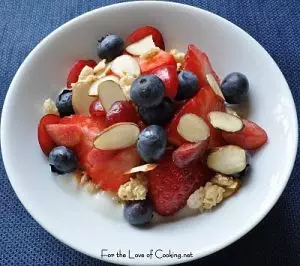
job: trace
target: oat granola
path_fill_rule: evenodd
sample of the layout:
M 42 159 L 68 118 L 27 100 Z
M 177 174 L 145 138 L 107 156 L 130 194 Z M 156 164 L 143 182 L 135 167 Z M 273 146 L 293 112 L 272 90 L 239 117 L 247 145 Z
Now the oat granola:
M 127 100 L 131 100 L 130 95 L 130 89 L 132 84 L 136 77 L 131 74 L 128 73 L 122 77 L 121 78 L 119 82 L 120 85 Z
M 120 186 L 118 193 L 119 198 L 123 200 L 144 200 L 146 197 L 148 189 L 147 188 L 147 179 L 145 175 L 141 173 L 137 173 L 135 178 L 131 178 L 130 181 Z
M 185 53 L 181 52 L 180 52 L 176 49 L 171 49 L 170 52 L 170 54 L 172 54 L 177 64 L 178 63 L 183 64 L 185 55 Z

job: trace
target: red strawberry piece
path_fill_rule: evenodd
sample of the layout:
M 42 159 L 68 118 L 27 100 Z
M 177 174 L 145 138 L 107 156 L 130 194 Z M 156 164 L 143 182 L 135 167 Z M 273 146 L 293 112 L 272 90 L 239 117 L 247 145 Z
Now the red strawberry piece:
M 79 161 L 83 164 L 85 163 L 87 154 L 92 150 L 95 137 L 105 128 L 105 119 L 99 119 L 99 117 L 95 117 L 82 115 L 72 115 L 70 116 L 64 117 L 60 120 L 60 124 L 70 124 L 77 125 L 81 128 L 82 134 L 81 139 L 78 145 L 75 146 L 74 149 L 77 153 L 78 158 L 79 156 Z
M 218 83 L 220 84 L 220 80 L 215 71 L 214 71 L 207 55 L 195 46 L 195 45 L 192 44 L 188 46 L 188 50 L 186 54 L 184 63 L 183 64 L 183 69 L 193 72 L 198 78 L 201 87 L 207 85 L 209 85 L 207 81 L 206 76 L 208 74 L 212 74 Z
M 208 147 L 209 141 L 209 139 L 196 143 L 187 143 L 183 144 L 173 152 L 172 157 L 174 163 L 177 167 L 182 168 L 186 167 L 187 166 L 193 162 L 197 161 L 203 156 L 206 151 Z
M 199 163 L 193 164 L 185 168 L 179 168 L 173 163 L 171 153 L 169 153 L 162 159 L 157 167 L 148 173 L 149 179 L 149 192 L 156 212 L 161 215 L 165 216 L 173 214 L 186 205 L 186 202 L 189 196 L 197 189 L 211 179 L 213 173 L 203 164 Z
M 99 99 L 97 99 L 91 103 L 89 110 L 90 114 L 95 117 L 105 118 L 106 114 L 106 113 Z
M 212 125 L 208 124 L 210 128 L 210 138 L 209 147 L 207 148 L 212 149 L 218 147 L 225 146 L 223 145 L 229 144 L 223 139 L 222 135 L 222 131 L 218 129 L 215 129 Z
M 160 50 L 157 54 L 149 58 L 140 59 L 138 60 L 141 70 L 142 73 L 144 74 L 148 74 L 152 73 L 155 69 L 164 67 L 165 66 L 172 66 L 176 67 L 176 62 L 173 56 L 169 53 L 162 50 Z
M 177 131 L 177 127 L 181 117 L 185 114 L 188 113 L 196 114 L 206 121 L 210 127 L 210 139 L 209 148 L 220 146 L 223 142 L 221 131 L 218 130 L 212 127 L 208 121 L 207 114 L 212 111 L 225 111 L 225 107 L 223 99 L 214 93 L 212 89 L 208 86 L 203 87 L 195 96 L 184 104 L 175 115 L 170 123 L 167 127 L 167 133 L 168 139 L 171 144 L 179 146 L 187 142 L 179 135 Z
M 71 125 L 65 124 L 67 125 L 61 124 L 50 124 L 45 126 L 48 134 L 52 139 L 55 143 L 56 145 L 60 145 L 68 147 L 73 147 L 79 143 L 80 141 L 82 132 L 80 127 L 78 125 L 74 125 L 70 124 Z
M 114 192 L 118 191 L 119 187 L 130 179 L 130 175 L 124 175 L 123 173 L 140 164 L 140 158 L 137 152 L 135 147 L 131 147 L 126 149 L 118 151 L 102 151 L 102 155 L 100 150 L 96 156 L 95 154 L 87 156 L 86 167 L 88 176 L 97 184 L 104 190 Z M 93 149 L 90 153 L 96 153 Z
M 99 119 L 91 116 L 81 115 L 70 115 L 72 116 L 67 116 L 60 119 L 60 124 L 74 124 L 78 125 L 83 128 L 94 129 L 96 129 L 102 131 L 105 127 L 105 119 Z
M 106 162 L 113 159 L 113 157 L 119 152 L 117 151 L 109 151 L 101 150 L 94 148 L 92 148 L 89 152 L 86 157 L 85 165 L 86 165 L 88 169 L 92 170 L 92 169 L 97 167 Z
M 116 123 L 124 122 L 128 122 L 137 123 L 139 120 L 139 116 L 136 109 L 131 102 L 125 101 L 118 101 L 113 104 L 109 110 L 106 115 L 106 125 L 108 126 L 112 125 Z
M 165 96 L 171 98 L 169 99 L 174 99 L 176 95 L 177 94 L 179 81 L 178 80 L 177 70 L 176 66 L 172 65 L 167 65 L 169 66 L 165 66 L 155 69 L 152 73 L 159 77 L 163 82 L 165 87 Z
M 164 41 L 161 33 L 159 30 L 151 26 L 144 26 L 137 29 L 129 35 L 126 41 L 126 42 L 128 45 L 136 42 L 150 35 L 152 35 L 153 40 L 156 46 L 162 49 L 163 51 L 165 48 Z
M 244 126 L 242 130 L 233 133 L 223 132 L 222 133 L 223 138 L 230 144 L 238 145 L 242 148 L 247 149 L 255 149 L 260 147 L 266 143 L 268 139 L 267 133 L 266 133 L 264 129 L 259 126 L 255 123 L 247 120 L 243 120 Z
M 70 88 L 72 83 L 76 83 L 78 80 L 78 78 L 82 69 L 86 66 L 89 66 L 93 68 L 97 65 L 96 61 L 92 60 L 79 60 L 74 64 L 69 73 L 67 80 L 67 87 Z
M 55 124 L 59 123 L 60 119 L 60 117 L 56 115 L 52 114 L 48 114 L 48 115 L 43 116 L 40 121 L 38 127 L 38 140 L 41 148 L 43 152 L 47 155 L 49 154 L 52 149 L 56 146 L 54 142 L 50 136 L 49 135 L 46 129 L 46 125 Z

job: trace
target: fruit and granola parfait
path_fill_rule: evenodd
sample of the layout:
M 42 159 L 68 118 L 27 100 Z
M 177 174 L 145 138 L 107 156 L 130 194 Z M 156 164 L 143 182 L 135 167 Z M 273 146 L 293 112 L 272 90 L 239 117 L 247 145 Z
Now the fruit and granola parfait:
M 41 118 L 38 128 L 38 139 L 41 149 L 48 158 L 52 172 L 61 175 L 72 173 L 77 176 L 79 183 L 89 187 L 90 192 L 106 191 L 114 194 L 124 206 L 124 217 L 130 224 L 141 226 L 150 223 L 154 212 L 162 216 L 173 215 L 185 206 L 203 212 L 211 209 L 236 193 L 242 185 L 250 167 L 248 150 L 253 151 L 266 143 L 268 138 L 266 132 L 255 123 L 239 116 L 229 105 L 237 105 L 247 101 L 249 82 L 245 75 L 237 72 L 231 73 L 221 80 L 213 69 L 208 56 L 193 44 L 188 45 L 186 53 L 180 52 L 175 49 L 166 52 L 162 33 L 152 26 L 144 26 L 134 31 L 124 40 L 119 36 L 111 34 L 103 36 L 98 42 L 97 49 L 100 60 L 80 60 L 72 67 L 68 76 L 65 89 L 60 92 L 55 101 L 47 98 L 44 103 L 45 115 Z

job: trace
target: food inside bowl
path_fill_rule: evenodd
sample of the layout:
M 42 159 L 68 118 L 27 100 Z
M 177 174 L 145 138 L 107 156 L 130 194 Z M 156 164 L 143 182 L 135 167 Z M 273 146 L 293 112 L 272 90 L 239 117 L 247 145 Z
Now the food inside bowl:
M 240 116 L 228 106 L 241 104 L 247 100 L 249 85 L 248 79 L 244 74 L 236 72 L 231 73 L 221 80 L 213 68 L 207 55 L 193 44 L 188 45 L 186 53 L 180 52 L 175 49 L 166 52 L 162 33 L 152 26 L 145 26 L 137 29 L 124 40 L 119 36 L 111 34 L 103 36 L 98 42 L 97 49 L 100 60 L 79 60 L 71 69 L 67 78 L 66 87 L 58 96 L 55 101 L 48 99 L 43 103 L 45 115 L 41 118 L 38 128 L 38 139 L 41 149 L 49 159 L 51 171 L 59 175 L 74 173 L 78 178 L 80 184 L 87 186 L 91 192 L 102 190 L 114 193 L 124 204 L 124 217 L 130 224 L 142 226 L 150 222 L 154 212 L 163 216 L 173 215 L 186 205 L 201 212 L 209 210 L 237 192 L 241 186 L 250 166 L 248 150 L 254 150 L 264 145 L 268 138 L 266 133 L 260 126 Z

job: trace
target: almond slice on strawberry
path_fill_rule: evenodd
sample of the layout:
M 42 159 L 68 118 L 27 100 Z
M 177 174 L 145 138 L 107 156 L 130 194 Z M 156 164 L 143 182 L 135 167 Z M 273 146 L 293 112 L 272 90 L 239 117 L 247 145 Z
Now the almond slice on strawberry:
M 198 188 L 209 180 L 210 180 L 213 174 L 206 166 L 200 163 L 196 163 L 184 168 L 177 167 L 172 161 L 172 153 L 168 153 L 160 162 L 157 167 L 148 173 L 149 183 L 149 193 L 153 203 L 155 211 L 159 214 L 165 216 L 172 215 L 186 205 L 186 202 L 190 195 Z
M 56 115 L 52 114 L 48 114 L 48 115 L 43 116 L 40 120 L 38 127 L 38 139 L 40 146 L 41 150 L 43 151 L 45 155 L 48 155 L 50 152 L 56 145 L 52 138 L 49 135 L 46 129 L 46 126 L 52 124 L 58 124 L 60 120 L 60 117 Z
M 227 132 L 223 132 L 222 135 L 225 140 L 230 144 L 237 145 L 245 149 L 255 149 L 259 148 L 265 144 L 268 140 L 268 137 L 266 131 L 255 123 L 244 119 L 243 121 L 244 127 L 240 131 L 232 133 Z
M 225 98 L 220 88 L 220 87 L 213 74 L 206 74 L 206 78 L 209 85 L 217 95 L 219 95 L 224 101 L 225 99 Z
M 222 137 L 222 132 L 214 128 L 209 122 L 207 116 L 209 112 L 214 111 L 225 111 L 225 107 L 224 102 L 219 96 L 215 94 L 209 86 L 205 86 L 191 99 L 184 104 L 177 112 L 170 123 L 167 127 L 167 134 L 169 142 L 174 145 L 179 146 L 187 142 L 178 132 L 177 129 L 179 122 L 182 116 L 189 113 L 194 114 L 202 118 L 206 122 L 207 122 L 210 129 L 210 139 L 209 148 L 220 146 L 226 144 Z
M 233 145 L 227 145 L 220 147 L 216 148 L 208 155 L 207 160 L 207 166 L 211 169 L 219 173 L 227 175 L 232 175 L 241 172 L 246 168 L 247 164 L 247 160 L 246 151 L 243 149 L 237 146 Z
M 142 165 L 132 168 L 124 173 L 124 175 L 126 174 L 130 174 L 142 172 L 148 172 L 154 169 L 159 165 L 155 164 L 151 163 L 153 164 L 148 163 L 150 164 L 146 164 Z
M 200 117 L 194 114 L 190 113 L 185 113 L 180 119 L 177 128 L 178 134 L 182 137 L 187 141 L 196 143 L 197 142 L 206 140 L 210 135 L 210 129 L 206 122 Z
M 116 123 L 102 131 L 97 137 L 94 142 L 94 146 L 98 149 L 103 150 L 114 150 L 123 149 L 132 146 L 137 142 L 140 131 L 138 125 L 128 122 L 123 122 L 121 123 Z
M 127 37 L 126 42 L 126 43 L 130 45 L 130 44 L 135 43 L 141 40 L 150 35 L 153 39 L 153 41 L 157 47 L 161 48 L 163 51 L 165 48 L 164 41 L 161 33 L 159 30 L 151 26 L 145 26 L 138 28 Z
M 213 127 L 221 130 L 227 132 L 236 132 L 241 131 L 244 125 L 242 119 L 241 119 L 235 115 L 231 115 L 231 114 L 225 112 L 213 111 L 208 114 L 208 116 L 210 123 Z
M 56 145 L 60 145 L 68 147 L 73 147 L 77 145 L 80 141 L 82 133 L 81 129 L 78 125 L 74 125 L 70 124 L 71 125 L 57 124 L 48 124 L 50 125 L 46 125 L 46 130 L 49 135 L 55 143 Z

